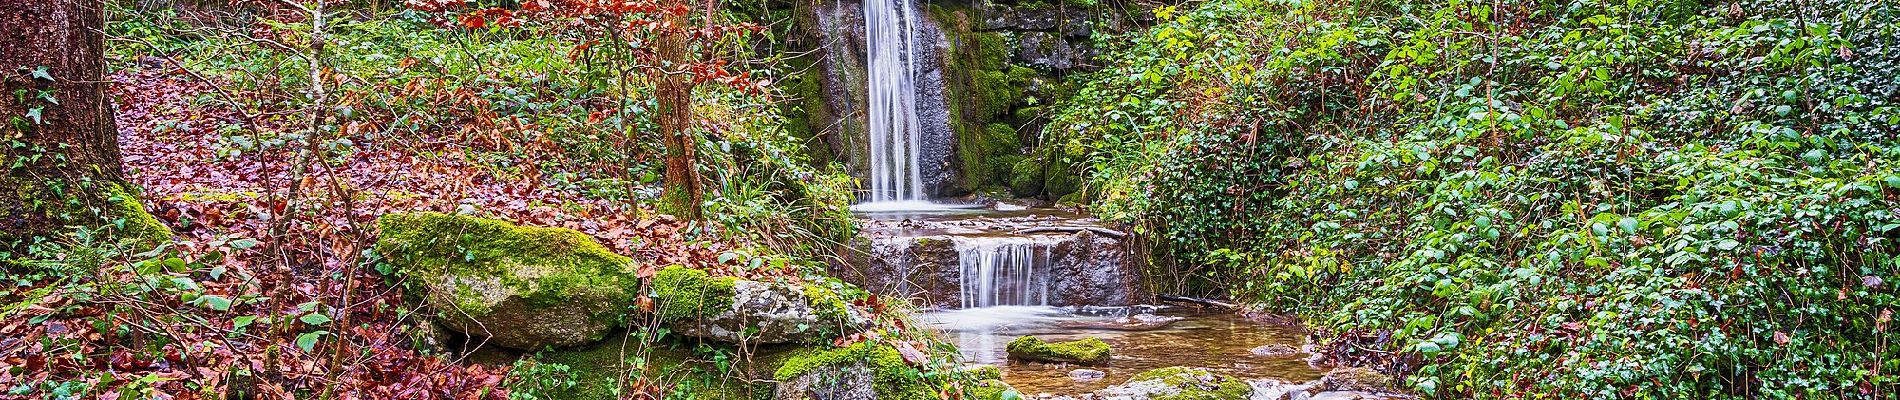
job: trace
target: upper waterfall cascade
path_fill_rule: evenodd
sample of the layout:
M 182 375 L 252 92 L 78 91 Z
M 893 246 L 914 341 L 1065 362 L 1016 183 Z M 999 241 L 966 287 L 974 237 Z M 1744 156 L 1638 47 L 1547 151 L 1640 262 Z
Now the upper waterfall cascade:
M 868 126 L 871 140 L 870 151 L 870 202 L 923 202 L 926 198 L 920 165 L 922 128 L 917 105 L 916 84 L 918 72 L 915 47 L 918 42 L 915 34 L 919 16 L 912 0 L 868 0 L 863 3 L 866 27 L 868 99 Z

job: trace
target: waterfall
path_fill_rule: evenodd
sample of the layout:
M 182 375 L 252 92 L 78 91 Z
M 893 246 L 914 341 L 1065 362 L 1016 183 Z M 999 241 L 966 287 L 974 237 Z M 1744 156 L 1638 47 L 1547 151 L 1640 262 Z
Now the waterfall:
M 1040 236 L 1016 236 L 1012 237 L 976 237 L 958 238 L 954 244 L 959 256 L 960 278 L 960 303 L 962 308 L 971 308 L 1013 305 L 1049 305 L 1049 268 L 1053 241 Z
M 876 202 L 925 200 L 920 168 L 921 126 L 917 105 L 916 87 L 917 71 L 915 56 L 917 14 L 912 0 L 867 0 L 863 3 L 866 27 L 868 100 L 868 126 L 870 139 L 871 178 L 870 201 Z

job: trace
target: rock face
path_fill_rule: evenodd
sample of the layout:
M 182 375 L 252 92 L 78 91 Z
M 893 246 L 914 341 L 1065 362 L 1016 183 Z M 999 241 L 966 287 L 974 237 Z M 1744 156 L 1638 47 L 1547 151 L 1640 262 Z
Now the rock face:
M 1169 367 L 1144 372 L 1133 377 L 1123 384 L 1103 389 L 1094 393 L 1096 400 L 1139 400 L 1162 399 L 1189 400 L 1246 400 L 1253 394 L 1253 388 L 1246 382 L 1235 378 L 1217 374 L 1201 369 L 1181 367 Z
M 703 271 L 677 266 L 660 271 L 655 278 L 656 300 L 662 320 L 671 329 L 684 335 L 733 343 L 767 344 L 827 340 L 840 334 L 855 333 L 871 323 L 853 310 L 834 291 L 820 286 L 762 282 L 710 277 Z
M 1323 391 L 1352 391 L 1367 392 L 1387 390 L 1394 384 L 1389 376 L 1364 368 L 1342 368 L 1327 372 L 1319 382 L 1318 388 Z
M 1091 338 L 1066 342 L 1046 342 L 1034 336 L 1024 336 L 1010 342 L 1006 348 L 1009 358 L 1018 360 L 1096 365 L 1104 364 L 1110 360 L 1111 349 L 1106 343 L 1096 338 Z
M 488 343 L 522 350 L 583 345 L 598 340 L 608 331 L 620 325 L 624 312 L 639 289 L 632 259 L 614 254 L 585 234 L 567 229 L 522 227 L 503 221 L 437 213 L 389 214 L 378 221 L 382 232 L 376 248 L 396 274 L 406 279 L 405 289 L 425 303 L 445 327 L 475 337 L 485 337 Z
M 805 121 L 827 147 L 825 152 L 844 165 L 849 173 L 868 182 L 870 172 L 867 86 L 868 82 L 864 8 L 862 0 L 816 2 L 810 9 L 811 27 L 804 32 L 815 40 L 818 59 L 812 76 L 804 77 L 818 82 L 824 98 L 820 115 L 832 117 Z M 939 55 L 947 45 L 937 22 L 930 18 L 920 2 L 911 11 L 916 29 L 912 36 L 916 41 L 911 54 L 916 71 L 914 92 L 920 119 L 920 171 L 926 194 L 936 198 L 964 195 L 968 191 L 960 188 L 960 171 L 954 168 L 956 134 L 951 127 L 943 60 Z

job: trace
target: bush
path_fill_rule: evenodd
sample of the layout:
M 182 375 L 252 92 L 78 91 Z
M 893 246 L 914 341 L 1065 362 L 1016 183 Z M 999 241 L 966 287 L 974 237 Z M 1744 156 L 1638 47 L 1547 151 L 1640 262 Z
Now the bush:
M 1055 145 L 1088 149 L 1085 167 L 1098 212 L 1158 241 L 1158 273 L 1182 291 L 1225 292 L 1302 315 L 1324 331 L 1389 331 L 1391 340 L 1367 345 L 1398 353 L 1386 360 L 1417 390 L 1440 397 L 1681 398 L 1872 398 L 1895 391 L 1900 352 L 1887 343 L 1899 264 L 1899 103 L 1900 35 L 1891 23 L 1900 10 L 1884 3 L 1743 1 L 1711 6 L 1684 1 L 1538 1 L 1506 3 L 1396 1 L 1276 3 L 1226 0 L 1188 10 L 1158 9 L 1161 23 L 1109 56 L 1110 68 L 1083 78 L 1077 96 L 1058 106 L 1051 132 L 1072 132 Z

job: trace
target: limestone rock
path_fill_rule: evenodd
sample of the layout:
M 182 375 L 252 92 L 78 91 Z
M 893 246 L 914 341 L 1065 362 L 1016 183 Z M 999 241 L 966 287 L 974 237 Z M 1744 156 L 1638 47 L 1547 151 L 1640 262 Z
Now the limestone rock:
M 1092 369 L 1077 369 L 1069 371 L 1068 375 L 1072 380 L 1079 381 L 1094 381 L 1102 379 L 1106 376 L 1106 372 Z
M 844 348 L 811 352 L 791 358 L 779 367 L 772 377 L 779 382 L 774 391 L 775 400 L 820 400 L 937 399 L 937 390 L 921 379 L 914 369 L 906 364 L 897 350 L 887 345 L 868 343 L 859 343 Z
M 569 229 L 520 227 L 504 221 L 437 213 L 390 214 L 379 219 L 382 234 L 376 247 L 396 275 L 403 277 L 411 294 L 423 300 L 444 327 L 472 336 L 486 338 L 487 343 L 518 349 L 577 346 L 595 341 L 622 323 L 623 314 L 640 287 L 632 259 L 612 253 L 588 235 Z

